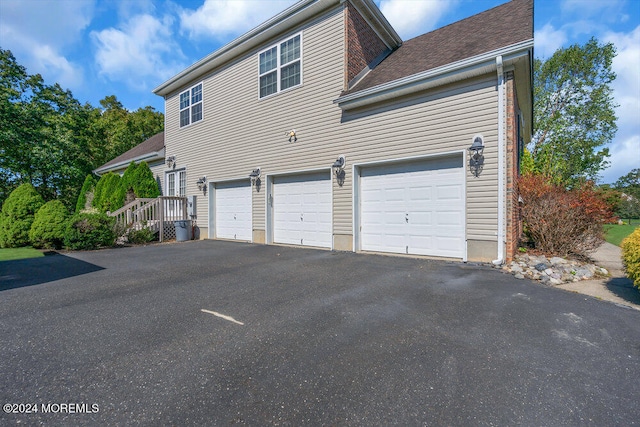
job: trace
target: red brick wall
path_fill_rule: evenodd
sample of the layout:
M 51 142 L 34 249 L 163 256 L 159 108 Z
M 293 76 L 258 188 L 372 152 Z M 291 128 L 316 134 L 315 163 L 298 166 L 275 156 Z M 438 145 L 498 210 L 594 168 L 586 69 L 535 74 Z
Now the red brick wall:
M 367 23 L 357 10 L 350 2 L 346 2 L 346 9 L 345 13 L 346 25 L 345 24 L 347 49 L 346 56 L 346 77 L 345 86 L 350 81 L 378 56 L 388 48 L 385 45 Z
M 506 98 L 506 112 L 507 116 L 506 131 L 507 154 L 506 199 L 507 228 L 506 233 L 506 258 L 509 263 L 517 252 L 522 232 L 522 224 L 520 206 L 518 201 L 519 195 L 517 188 L 517 180 L 519 176 L 519 170 L 518 165 L 519 157 L 518 132 L 519 108 L 515 88 L 515 84 L 513 72 L 505 72 Z

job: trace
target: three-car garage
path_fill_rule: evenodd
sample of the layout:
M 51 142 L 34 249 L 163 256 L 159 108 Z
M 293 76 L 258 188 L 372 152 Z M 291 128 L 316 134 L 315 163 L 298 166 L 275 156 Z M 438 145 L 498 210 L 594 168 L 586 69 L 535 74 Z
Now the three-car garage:
M 355 250 L 376 252 L 433 256 L 466 259 L 465 231 L 465 172 L 462 152 L 451 155 L 382 163 L 364 163 L 353 165 L 353 237 Z M 217 183 L 212 186 L 214 238 L 253 241 L 252 197 L 264 197 L 267 243 L 333 248 L 333 213 L 335 208 L 332 187 L 334 176 L 330 169 L 303 173 L 266 176 L 267 192 L 253 191 L 249 179 Z

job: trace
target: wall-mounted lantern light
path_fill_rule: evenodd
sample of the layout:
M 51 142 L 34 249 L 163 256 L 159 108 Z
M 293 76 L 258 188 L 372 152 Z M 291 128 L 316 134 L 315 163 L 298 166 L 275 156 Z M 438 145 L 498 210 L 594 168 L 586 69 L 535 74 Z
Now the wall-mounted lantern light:
M 166 159 L 166 165 L 168 168 L 172 168 L 175 166 L 176 162 L 176 156 L 168 156 Z
M 346 158 L 344 155 L 340 155 L 332 165 L 332 169 L 334 174 L 336 175 L 336 179 L 339 186 L 342 186 L 344 183 L 346 172 L 345 174 Z
M 206 176 L 202 176 L 204 177 L 199 178 L 196 182 L 197 185 L 199 190 L 204 192 L 205 190 L 206 192 L 206 184 L 207 180 Z
M 257 191 L 260 191 L 261 179 L 260 180 L 261 172 L 261 168 L 259 167 L 254 169 L 253 169 L 249 175 L 249 177 L 251 180 L 251 184 L 256 186 Z
M 288 137 L 289 142 L 297 142 L 297 138 L 295 129 L 293 129 L 285 133 L 285 135 L 289 137 L 289 139 Z
M 474 135 L 472 144 L 469 148 L 470 156 L 469 164 L 471 173 L 476 177 L 478 177 L 482 171 L 484 162 L 483 149 L 484 151 L 483 136 L 481 135 Z

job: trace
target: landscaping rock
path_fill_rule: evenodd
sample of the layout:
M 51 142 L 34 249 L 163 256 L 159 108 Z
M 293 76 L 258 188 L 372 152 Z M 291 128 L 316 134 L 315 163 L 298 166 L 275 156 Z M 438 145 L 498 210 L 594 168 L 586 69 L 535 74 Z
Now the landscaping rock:
M 559 285 L 563 283 L 576 282 L 582 280 L 587 280 L 592 278 L 596 275 L 606 276 L 610 273 L 605 269 L 588 263 L 581 263 L 577 261 L 558 257 L 553 257 L 548 259 L 544 256 L 531 256 L 526 254 L 516 256 L 515 260 L 508 264 L 502 266 L 502 269 L 512 274 L 518 279 L 522 279 L 526 278 L 539 281 L 544 284 Z
M 539 263 L 534 266 L 535 269 L 541 272 L 548 268 L 547 264 L 543 263 Z

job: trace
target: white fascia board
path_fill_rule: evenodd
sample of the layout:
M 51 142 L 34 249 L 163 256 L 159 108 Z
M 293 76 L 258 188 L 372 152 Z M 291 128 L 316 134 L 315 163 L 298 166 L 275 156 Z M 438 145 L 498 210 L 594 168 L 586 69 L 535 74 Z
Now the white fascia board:
M 376 33 L 389 49 L 393 50 L 402 45 L 402 39 L 391 25 L 372 0 L 362 0 L 359 2 L 352 1 L 352 4 L 364 19 L 368 21 Z M 347 0 L 342 0 L 343 2 Z
M 505 64 L 512 64 L 520 57 L 528 55 L 533 46 L 533 38 L 526 41 L 492 51 L 406 77 L 344 96 L 332 101 L 342 109 L 346 110 L 371 104 L 450 83 L 496 71 L 495 57 L 502 56 Z
M 105 167 L 98 168 L 92 171 L 97 175 L 100 176 L 106 173 L 120 169 L 127 166 L 132 162 L 137 163 L 144 161 L 148 162 L 158 160 L 163 160 L 165 156 L 165 149 L 155 152 L 148 153 L 123 161 L 117 163 L 109 166 Z
M 153 93 L 160 96 L 166 96 L 193 81 L 207 74 L 219 66 L 238 57 L 244 53 L 258 46 L 273 37 L 295 26 L 316 15 L 326 8 L 339 4 L 341 0 L 301 0 L 277 15 L 273 17 L 207 56 L 184 70 L 154 89 Z

